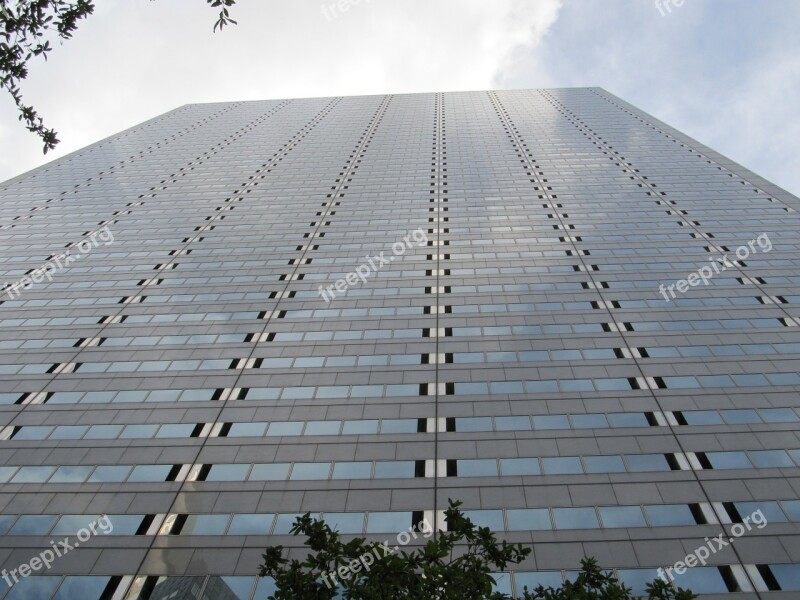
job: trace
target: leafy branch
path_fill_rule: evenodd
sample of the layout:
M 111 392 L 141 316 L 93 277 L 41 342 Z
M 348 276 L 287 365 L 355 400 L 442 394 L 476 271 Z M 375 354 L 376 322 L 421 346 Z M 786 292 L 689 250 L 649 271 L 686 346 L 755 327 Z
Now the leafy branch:
M 94 0 L 15 0 L 0 0 L 0 87 L 11 96 L 19 112 L 19 120 L 23 122 L 26 128 L 42 140 L 44 153 L 54 149 L 59 142 L 58 135 L 54 129 L 46 127 L 43 119 L 34 107 L 25 103 L 20 87 L 21 83 L 29 74 L 28 65 L 31 60 L 40 56 L 46 60 L 48 54 L 52 49 L 51 42 L 57 39 L 63 41 L 71 39 L 81 20 L 89 17 L 95 10 Z M 228 9 L 235 4 L 235 0 L 206 0 L 212 8 L 222 7 L 213 31 L 237 22 L 230 18 Z

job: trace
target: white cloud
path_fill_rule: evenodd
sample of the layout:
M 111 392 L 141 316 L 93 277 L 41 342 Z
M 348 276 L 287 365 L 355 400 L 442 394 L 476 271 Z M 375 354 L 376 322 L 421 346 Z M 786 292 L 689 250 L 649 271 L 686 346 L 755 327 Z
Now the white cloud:
M 329 21 L 316 0 L 239 0 L 232 13 L 240 24 L 213 35 L 211 27 L 217 14 L 200 0 L 139 1 L 123 3 L 100 2 L 95 14 L 82 24 L 72 41 L 54 49 L 48 62 L 37 62 L 23 88 L 27 101 L 34 104 L 63 140 L 56 153 L 43 158 L 40 143 L 17 123 L 12 103 L 0 99 L 0 131 L 4 151 L 0 157 L 0 181 L 182 104 L 226 100 L 481 89 L 492 88 L 496 75 L 519 46 L 533 49 L 557 17 L 561 0 L 363 0 Z

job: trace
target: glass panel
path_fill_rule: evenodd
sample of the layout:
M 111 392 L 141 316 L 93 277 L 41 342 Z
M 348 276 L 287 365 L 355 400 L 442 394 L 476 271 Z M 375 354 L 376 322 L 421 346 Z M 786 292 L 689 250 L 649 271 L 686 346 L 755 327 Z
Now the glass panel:
M 584 508 L 554 508 L 553 512 L 557 529 L 588 529 L 599 528 L 599 524 L 594 507 L 586 507 Z
M 100 518 L 100 515 L 62 515 L 51 532 L 51 535 L 75 535 L 80 529 L 87 528 L 89 524 L 94 523 Z
M 364 527 L 365 513 L 329 513 L 325 512 L 323 516 L 325 523 L 330 526 L 333 530 L 343 534 L 362 534 Z
M 342 434 L 376 434 L 378 431 L 378 420 L 354 420 L 352 421 L 345 421 L 343 427 Z
M 500 466 L 503 476 L 526 475 L 540 475 L 540 467 L 538 459 L 534 458 L 507 458 L 505 459 L 500 459 Z
M 472 459 L 468 460 L 457 460 L 457 472 L 459 477 L 482 476 L 491 476 L 493 477 L 498 475 L 496 459 Z
M 600 516 L 604 527 L 609 528 L 640 527 L 646 527 L 647 525 L 640 506 L 613 506 L 611 507 L 599 507 Z
M 172 468 L 172 465 L 137 465 L 128 477 L 128 482 L 164 482 Z
M 267 436 L 296 436 L 301 435 L 304 424 L 304 422 L 271 422 L 267 431 Z
M 58 518 L 56 515 L 21 515 L 11 528 L 8 535 L 47 535 L 50 530 L 53 526 Z
M 521 595 L 526 587 L 531 594 L 540 585 L 545 588 L 551 587 L 556 588 L 560 587 L 563 582 L 561 571 L 544 571 L 542 572 L 519 572 L 515 573 L 515 578 L 517 594 Z
M 150 594 L 139 596 L 138 600 L 198 600 L 201 587 L 205 578 L 203 577 L 159 577 L 158 581 Z
M 728 589 L 719 570 L 713 567 L 695 567 L 689 569 L 682 575 L 675 574 L 674 584 L 685 589 L 690 589 L 696 594 L 728 593 Z
M 569 421 L 566 415 L 542 415 L 532 417 L 535 429 L 547 430 L 548 429 L 570 429 Z
M 763 502 L 735 502 L 734 505 L 739 513 L 743 520 L 747 519 L 750 524 L 757 527 L 759 523 L 769 522 L 768 523 L 786 522 L 787 519 L 777 502 L 769 501 Z
M 268 535 L 271 529 L 274 518 L 274 514 L 235 514 L 232 520 L 227 533 L 229 535 Z
M 332 479 L 368 479 L 371 477 L 373 462 L 337 462 L 334 467 Z
M 606 456 L 587 456 L 583 458 L 587 473 L 608 473 L 625 472 L 625 466 L 620 456 L 610 455 Z
M 552 529 L 552 526 L 548 509 L 541 508 L 535 509 L 517 509 L 507 510 L 508 527 L 509 531 L 546 530 Z
M 5 596 L 5 600 L 21 600 L 46 599 L 50 597 L 60 582 L 61 576 L 34 576 L 23 579 L 20 579 L 18 583 L 14 584 L 9 593 Z
M 85 481 L 92 471 L 93 467 L 91 466 L 63 466 L 58 468 L 50 479 L 50 483 L 81 483 Z
M 129 465 L 122 465 L 118 466 L 97 466 L 88 479 L 88 482 L 100 483 L 109 482 L 121 482 L 125 480 L 132 467 Z
M 249 576 L 209 576 L 204 592 L 204 598 L 226 600 L 249 600 L 255 581 L 255 577 Z
M 625 459 L 631 472 L 669 471 L 671 468 L 664 454 L 644 454 L 642 455 L 626 455 Z
M 707 452 L 706 456 L 714 469 L 735 469 L 752 468 L 752 465 L 744 452 Z
M 412 525 L 412 512 L 372 512 L 368 514 L 367 533 L 377 533 L 400 532 L 409 529 Z
M 782 590 L 789 591 L 800 591 L 800 565 L 796 564 L 782 564 L 780 565 L 770 565 L 770 569 L 778 582 Z
M 495 532 L 501 532 L 505 530 L 502 510 L 464 510 L 464 515 L 472 521 L 472 523 L 478 527 L 486 527 Z
M 324 480 L 328 479 L 331 469 L 331 463 L 327 462 L 321 463 L 295 463 L 291 473 L 290 480 Z
M 378 461 L 375 465 L 375 473 L 374 477 L 377 479 L 384 478 L 413 478 L 415 475 L 415 461 Z
M 24 466 L 19 468 L 19 470 L 11 480 L 11 483 L 43 483 L 52 475 L 56 468 L 51 466 Z
M 251 481 L 281 481 L 286 479 L 288 475 L 290 467 L 290 464 L 286 463 L 275 463 L 273 464 L 255 464 L 250 474 L 249 479 Z
M 758 468 L 791 467 L 794 467 L 794 463 L 789 456 L 784 450 L 765 450 L 761 451 L 749 451 L 750 458 L 754 466 Z
M 617 573 L 620 581 L 632 589 L 632 593 L 636 595 L 642 595 L 646 594 L 646 585 L 651 582 L 660 577 L 656 569 L 619 569 Z
M 304 435 L 338 435 L 341 425 L 341 421 L 309 421 L 306 425 Z
M 111 578 L 107 576 L 67 576 L 59 588 L 52 600 L 98 600 L 102 597 L 103 593 Z
M 531 429 L 531 424 L 530 417 L 526 416 L 510 416 L 506 417 L 495 417 L 495 427 L 497 431 L 526 431 Z
M 186 520 L 180 532 L 181 535 L 223 535 L 230 519 L 230 515 L 210 515 L 189 515 Z
M 548 457 L 542 459 L 543 471 L 546 475 L 557 474 L 574 474 L 583 473 L 583 468 L 579 457 Z
M 417 419 L 384 419 L 381 424 L 381 434 L 402 433 L 416 433 L 418 429 L 418 423 Z
M 682 504 L 674 505 L 649 505 L 644 507 L 645 513 L 653 527 L 666 526 L 695 525 L 696 521 L 688 505 Z
M 206 477 L 205 481 L 245 481 L 252 465 L 246 463 L 244 464 L 218 464 L 212 465 Z

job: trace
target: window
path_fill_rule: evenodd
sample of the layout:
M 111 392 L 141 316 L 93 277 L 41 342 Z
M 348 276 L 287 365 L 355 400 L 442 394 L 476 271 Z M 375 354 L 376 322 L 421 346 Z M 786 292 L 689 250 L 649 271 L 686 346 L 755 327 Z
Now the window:
M 538 475 L 541 473 L 538 459 L 534 458 L 508 458 L 506 459 L 500 459 L 500 466 L 503 476 L 526 475 Z
M 650 505 L 644 507 L 645 512 L 651 524 L 656 527 L 665 526 L 696 525 L 696 521 L 688 505 L 682 504 L 678 505 Z
M 372 512 L 368 514 L 367 533 L 377 533 L 400 532 L 404 530 L 408 530 L 412 525 L 412 512 Z
M 545 508 L 539 508 L 537 509 L 507 509 L 508 531 L 548 530 L 552 529 L 549 511 Z
M 588 456 L 583 458 L 587 473 L 606 473 L 625 472 L 625 466 L 620 456 L 610 455 L 605 456 Z
M 594 507 L 587 507 L 585 508 L 554 508 L 553 513 L 557 529 L 590 529 L 599 528 L 599 524 Z
M 227 534 L 230 535 L 268 535 L 271 529 L 274 518 L 274 514 L 235 514 L 232 519 Z
M 583 473 L 583 468 L 579 457 L 550 457 L 542 459 L 543 471 L 545 475 L 562 474 L 576 474 Z
M 331 468 L 331 463 L 324 462 L 322 463 L 295 463 L 291 473 L 290 480 L 324 480 L 328 478 Z
M 647 526 L 643 513 L 639 506 L 612 506 L 610 507 L 599 507 L 600 516 L 604 527 L 609 528 L 642 527 Z

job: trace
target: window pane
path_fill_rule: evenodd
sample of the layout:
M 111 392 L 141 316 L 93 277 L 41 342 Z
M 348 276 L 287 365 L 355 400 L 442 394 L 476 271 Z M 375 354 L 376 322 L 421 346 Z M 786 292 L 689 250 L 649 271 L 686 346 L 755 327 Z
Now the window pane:
M 382 421 L 381 426 L 381 434 L 400 433 L 415 433 L 418 429 L 418 423 L 417 419 L 387 419 Z
M 332 479 L 368 479 L 371 477 L 373 462 L 337 462 L 334 467 Z
M 550 429 L 570 429 L 570 425 L 566 415 L 544 415 L 540 416 L 533 416 L 534 429 L 541 429 L 545 430 Z
M 180 535 L 223 535 L 230 519 L 230 515 L 189 515 L 180 531 Z
M 631 472 L 667 471 L 672 470 L 664 454 L 645 454 L 643 455 L 626 455 L 625 459 Z
M 58 468 L 50 479 L 50 483 L 81 483 L 85 481 L 92 471 L 92 466 L 63 466 Z
M 386 478 L 413 478 L 415 475 L 415 461 L 378 461 L 375 465 L 375 479 Z
M 584 508 L 557 508 L 553 509 L 556 526 L 559 529 L 580 529 L 599 528 L 599 524 L 594 507 L 586 507 Z
M 68 576 L 64 580 L 52 600 L 99 600 L 103 593 L 111 578 L 107 576 Z
M 80 529 L 87 528 L 89 524 L 97 521 L 101 515 L 62 515 L 51 532 L 51 535 L 75 535 Z
M 55 523 L 58 517 L 55 515 L 21 515 L 9 531 L 8 535 L 47 535 Z
M 625 472 L 625 467 L 621 457 L 613 455 L 607 456 L 588 456 L 583 458 L 587 473 L 606 473 Z
M 752 468 L 752 465 L 744 452 L 707 452 L 706 456 L 714 469 L 735 469 Z
M 172 468 L 172 465 L 137 465 L 133 470 L 128 478 L 128 482 L 164 482 Z
M 700 594 L 727 593 L 728 589 L 719 570 L 712 567 L 695 567 L 687 570 L 683 575 L 675 575 L 675 584 L 685 589 L 691 589 L 693 593 Z
M 232 520 L 227 533 L 229 535 L 268 535 L 272 526 L 274 518 L 274 514 L 235 514 Z
M 197 600 L 205 577 L 160 577 L 148 598 L 152 599 L 189 600 Z
M 786 452 L 782 450 L 766 450 L 762 451 L 749 451 L 751 460 L 755 467 L 759 468 L 782 467 L 794 467 L 794 463 Z
M 548 509 L 542 508 L 536 509 L 519 509 L 507 510 L 508 527 L 509 531 L 546 530 L 552 529 L 552 526 Z
M 600 507 L 599 510 L 604 527 L 609 528 L 638 527 L 646 527 L 647 525 L 640 506 L 615 506 L 613 507 Z
M 457 472 L 459 477 L 480 476 L 498 476 L 496 459 L 471 459 L 469 460 L 457 460 Z
M 364 527 L 365 513 L 326 513 L 323 514 L 324 521 L 334 530 L 344 534 L 362 534 Z
M 35 576 L 22 579 L 14 585 L 6 596 L 4 600 L 21 600 L 44 599 L 49 598 L 58 585 L 61 578 L 60 576 Z
M 24 466 L 19 468 L 19 470 L 11 480 L 11 483 L 43 483 L 52 475 L 55 470 L 55 467 L 49 466 Z
M 515 573 L 515 578 L 517 594 L 521 595 L 526 586 L 531 593 L 540 585 L 546 588 L 552 587 L 557 588 L 561 586 L 563 582 L 561 571 L 544 571 L 542 572 L 519 572 Z
M 345 421 L 343 427 L 342 434 L 376 434 L 378 431 L 378 420 L 353 420 L 351 421 Z
M 770 565 L 770 569 L 778 582 L 782 590 L 793 591 L 800 591 L 800 565 L 794 564 L 782 564 L 780 565 Z
M 237 600 L 249 600 L 251 592 L 255 583 L 255 577 L 249 576 L 225 576 L 221 577 L 213 575 L 209 577 L 204 590 L 204 598 L 212 599 Z
M 118 466 L 97 466 L 88 479 L 88 482 L 100 483 L 109 482 L 120 482 L 124 481 L 131 470 L 131 465 L 122 465 Z
M 205 480 L 208 481 L 245 481 L 250 470 L 251 464 L 216 464 L 211 466 Z
M 276 463 L 272 464 L 255 464 L 250 474 L 249 479 L 251 481 L 281 481 L 286 479 L 288 475 L 290 467 L 289 463 Z
M 267 436 L 294 436 L 301 435 L 304 424 L 303 422 L 274 422 L 269 425 L 267 432 Z
M 511 416 L 507 417 L 495 417 L 495 427 L 497 431 L 526 431 L 531 429 L 531 422 L 529 416 Z
M 290 480 L 326 480 L 329 476 L 331 468 L 331 463 L 325 462 L 323 463 L 295 463 L 291 473 Z
M 764 502 L 735 502 L 734 506 L 739 513 L 743 520 L 747 519 L 750 524 L 757 527 L 758 523 L 762 523 L 765 521 L 769 523 L 786 522 L 787 519 L 777 502 L 769 501 Z M 759 511 L 762 514 L 755 514 Z
M 645 512 L 651 524 L 656 527 L 661 526 L 695 525 L 696 521 L 688 505 L 682 504 L 678 505 L 649 505 L 644 507 Z
M 583 468 L 579 457 L 547 457 L 549 458 L 542 458 L 543 470 L 546 475 L 557 474 L 576 474 L 583 473 Z
M 377 533 L 400 532 L 409 529 L 412 525 L 412 512 L 372 512 L 368 514 L 367 533 Z
M 338 435 L 341 425 L 341 421 L 309 421 L 306 425 L 304 435 Z
M 503 476 L 526 475 L 540 475 L 540 470 L 539 461 L 535 458 L 508 458 L 506 459 L 500 459 L 500 466 Z
M 256 422 L 252 423 L 233 423 L 226 437 L 262 437 L 266 431 L 267 423 L 263 422 Z
M 478 527 L 485 527 L 495 532 L 501 532 L 505 530 L 502 510 L 465 510 L 464 515 L 471 520 L 474 525 Z

